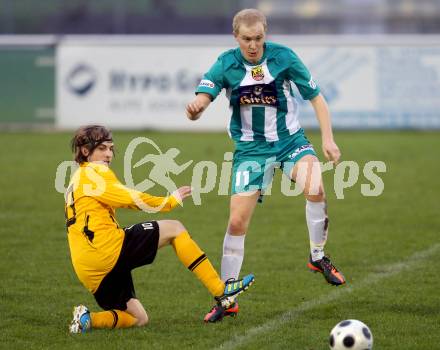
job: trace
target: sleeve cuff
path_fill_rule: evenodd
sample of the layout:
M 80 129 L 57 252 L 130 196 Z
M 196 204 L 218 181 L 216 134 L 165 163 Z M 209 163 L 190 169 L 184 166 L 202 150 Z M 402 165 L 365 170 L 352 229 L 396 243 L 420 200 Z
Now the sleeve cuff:
M 318 87 L 313 93 L 306 96 L 303 96 L 303 99 L 306 100 L 310 100 L 319 95 L 320 94 L 320 90 Z
M 200 87 L 202 88 L 198 88 L 195 92 L 196 95 L 200 93 L 204 93 L 210 95 L 212 101 L 218 96 L 219 92 L 208 88 Z

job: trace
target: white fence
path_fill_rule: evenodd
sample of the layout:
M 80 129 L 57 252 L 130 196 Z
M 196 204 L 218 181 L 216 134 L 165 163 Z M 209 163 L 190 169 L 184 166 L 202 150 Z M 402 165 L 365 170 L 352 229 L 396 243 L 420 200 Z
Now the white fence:
M 229 120 L 228 103 L 223 93 L 208 109 L 201 120 L 196 123 L 187 120 L 184 111 L 185 104 L 193 98 L 195 89 L 203 73 L 209 69 L 220 53 L 236 45 L 232 36 L 128 36 L 99 36 L 89 37 L 67 36 L 58 41 L 56 60 L 56 123 L 59 128 L 74 128 L 86 123 L 101 123 L 113 128 L 129 129 L 146 128 L 165 130 L 224 130 Z M 285 44 L 297 52 L 309 68 L 329 103 L 335 128 L 372 129 L 395 128 L 440 129 L 440 36 L 415 36 L 377 37 L 355 36 L 346 37 L 336 36 L 303 37 L 279 36 L 268 39 Z M 301 101 L 300 122 L 304 127 L 318 127 L 308 102 Z

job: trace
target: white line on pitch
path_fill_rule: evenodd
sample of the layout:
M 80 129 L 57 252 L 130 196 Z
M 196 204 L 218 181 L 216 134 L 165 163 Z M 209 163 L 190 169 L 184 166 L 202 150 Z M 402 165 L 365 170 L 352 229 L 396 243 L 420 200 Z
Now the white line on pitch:
M 235 349 L 245 344 L 252 338 L 274 330 L 282 326 L 287 322 L 292 322 L 303 313 L 313 309 L 318 306 L 324 305 L 334 301 L 351 292 L 355 289 L 360 289 L 375 283 L 383 279 L 388 278 L 414 266 L 422 262 L 440 250 L 440 244 L 436 244 L 429 248 L 415 253 L 408 258 L 404 260 L 388 266 L 382 266 L 375 268 L 383 271 L 370 274 L 358 283 L 342 287 L 317 299 L 304 302 L 296 307 L 289 310 L 279 316 L 268 321 L 258 326 L 246 330 L 244 334 L 233 337 L 216 348 L 216 349 Z

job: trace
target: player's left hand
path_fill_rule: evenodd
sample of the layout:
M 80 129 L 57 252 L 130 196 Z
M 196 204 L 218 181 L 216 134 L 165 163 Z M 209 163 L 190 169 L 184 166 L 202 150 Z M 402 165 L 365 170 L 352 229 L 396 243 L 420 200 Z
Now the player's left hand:
M 182 186 L 172 193 L 172 194 L 177 200 L 180 204 L 182 203 L 183 199 L 184 199 L 190 196 L 192 192 L 192 187 L 188 186 Z
M 341 153 L 338 146 L 336 144 L 333 139 L 329 140 L 323 140 L 322 147 L 323 153 L 327 160 L 332 161 L 336 164 L 338 163 L 341 156 Z

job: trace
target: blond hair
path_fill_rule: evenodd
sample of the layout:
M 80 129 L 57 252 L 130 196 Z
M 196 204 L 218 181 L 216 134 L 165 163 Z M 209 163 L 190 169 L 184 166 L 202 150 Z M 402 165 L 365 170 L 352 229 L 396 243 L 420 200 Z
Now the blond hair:
M 253 25 L 258 22 L 263 24 L 265 33 L 267 29 L 267 21 L 265 15 L 260 11 L 256 9 L 244 9 L 235 14 L 232 24 L 234 34 L 237 35 L 239 31 L 239 26 L 242 24 L 249 26 Z

